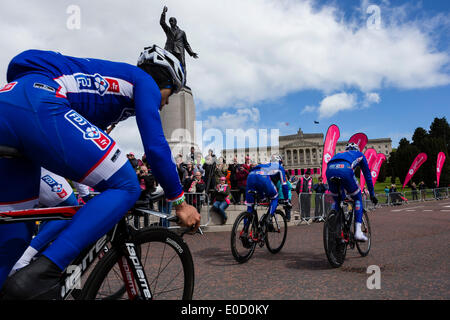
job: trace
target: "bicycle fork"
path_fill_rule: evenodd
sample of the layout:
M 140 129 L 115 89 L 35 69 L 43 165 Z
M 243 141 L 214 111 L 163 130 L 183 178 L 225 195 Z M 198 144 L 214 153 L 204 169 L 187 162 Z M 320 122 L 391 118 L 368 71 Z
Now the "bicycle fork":
M 150 288 L 148 280 L 144 271 L 139 257 L 138 257 L 136 248 L 135 243 L 127 242 L 124 249 L 126 252 L 126 254 L 122 255 L 120 261 L 118 261 L 123 280 L 124 280 L 127 293 L 130 300 L 137 299 L 139 292 L 143 300 L 152 300 L 153 298 Z

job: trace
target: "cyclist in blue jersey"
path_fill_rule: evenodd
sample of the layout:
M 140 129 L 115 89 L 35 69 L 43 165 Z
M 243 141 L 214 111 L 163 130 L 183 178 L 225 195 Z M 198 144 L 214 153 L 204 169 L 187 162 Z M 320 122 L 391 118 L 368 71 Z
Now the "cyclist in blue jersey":
M 278 204 L 278 192 L 275 185 L 279 181 L 281 182 L 284 199 L 285 205 L 292 207 L 288 195 L 289 190 L 288 188 L 286 176 L 281 157 L 277 155 L 272 155 L 270 163 L 258 165 L 252 168 L 247 178 L 246 197 L 247 211 L 252 213 L 252 206 L 255 202 L 254 195 L 248 191 L 257 191 L 260 198 L 267 197 L 270 201 L 270 214 L 274 214 Z
M 168 101 L 170 95 L 184 87 L 185 79 L 180 62 L 170 53 L 156 46 L 143 49 L 136 67 L 129 64 L 89 58 L 76 58 L 49 51 L 28 50 L 13 58 L 7 69 L 7 85 L 0 89 L 0 144 L 16 148 L 24 155 L 24 159 L 0 159 L 0 211 L 14 210 L 31 208 L 38 203 L 40 168 L 44 167 L 56 174 L 92 187 L 101 192 L 78 211 L 70 223 L 58 236 L 39 258 L 4 281 L 14 264 L 27 247 L 31 239 L 33 224 L 21 223 L 0 226 L 0 286 L 7 297 L 19 299 L 55 298 L 60 287 L 59 282 L 62 272 L 81 251 L 109 231 L 126 213 L 140 196 L 140 187 L 135 173 L 124 152 L 104 130 L 130 116 L 135 116 L 147 158 L 156 178 L 164 190 L 167 198 L 174 206 L 182 225 L 199 229 L 200 215 L 195 208 L 185 203 L 183 191 L 169 146 L 164 136 L 159 111 Z
M 342 186 L 347 194 L 355 201 L 355 225 L 356 229 L 355 236 L 356 240 L 361 241 L 368 241 L 367 237 L 363 233 L 361 229 L 363 210 L 363 205 L 361 191 L 359 187 L 358 182 L 354 174 L 354 170 L 359 167 L 360 167 L 365 178 L 368 188 L 371 200 L 375 204 L 379 203 L 376 197 L 375 197 L 371 174 L 366 157 L 360 152 L 357 144 L 353 143 L 348 143 L 346 147 L 346 151 L 335 155 L 328 163 L 326 174 L 327 180 L 329 184 L 329 190 L 334 199 L 333 209 L 337 210 L 338 192 L 339 194 L 338 186 L 333 183 L 331 179 L 334 177 L 341 179 Z M 345 198 L 344 193 L 341 197 Z

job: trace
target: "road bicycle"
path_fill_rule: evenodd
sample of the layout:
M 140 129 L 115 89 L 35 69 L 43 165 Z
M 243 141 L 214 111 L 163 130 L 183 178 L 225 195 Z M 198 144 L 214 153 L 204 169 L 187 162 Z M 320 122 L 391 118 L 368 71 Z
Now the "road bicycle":
M 282 248 L 285 242 L 287 234 L 287 220 L 283 211 L 278 209 L 272 214 L 270 214 L 270 205 L 265 214 L 258 219 L 257 207 L 259 200 L 257 191 L 248 191 L 255 196 L 255 204 L 252 205 L 252 212 L 245 211 L 239 214 L 233 225 L 231 235 L 231 249 L 233 256 L 238 263 L 243 263 L 249 260 L 253 254 L 257 244 L 262 248 L 265 244 L 269 252 L 274 254 L 279 252 Z
M 328 214 L 323 229 L 323 240 L 325 252 L 330 265 L 336 268 L 340 267 L 344 263 L 347 251 L 347 246 L 354 250 L 355 246 L 362 257 L 367 256 L 371 247 L 371 230 L 369 218 L 366 211 L 364 209 L 361 230 L 368 239 L 366 242 L 357 241 L 355 238 L 355 218 L 354 201 L 351 199 L 342 199 L 341 179 L 334 177 L 329 180 L 337 185 L 339 190 L 338 197 L 338 210 L 332 209 Z
M 63 273 L 61 281 L 61 290 L 57 299 L 104 300 L 127 299 L 131 300 L 172 299 L 192 299 L 194 287 L 194 266 L 192 256 L 188 246 L 182 237 L 185 233 L 190 232 L 190 228 L 171 227 L 178 228 L 178 234 L 168 228 L 156 227 L 143 228 L 138 230 L 128 223 L 128 219 L 126 215 L 106 234 L 84 250 L 79 255 Z M 70 219 L 81 206 L 70 207 L 40 208 L 0 212 L 0 223 L 32 222 L 65 219 Z M 19 152 L 12 148 L 0 146 L 0 158 L 13 158 L 20 157 Z M 135 206 L 128 214 L 135 216 L 140 210 L 161 217 L 162 213 Z M 178 223 L 178 217 L 165 215 L 165 219 L 172 223 Z

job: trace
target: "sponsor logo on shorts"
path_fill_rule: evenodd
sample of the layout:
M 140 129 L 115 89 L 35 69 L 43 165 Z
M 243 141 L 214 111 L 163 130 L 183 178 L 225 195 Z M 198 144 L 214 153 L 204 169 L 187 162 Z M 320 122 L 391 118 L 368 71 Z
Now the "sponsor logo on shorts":
M 46 175 L 41 178 L 51 189 L 51 191 L 56 193 L 61 199 L 65 198 L 68 194 L 67 193 L 64 189 L 62 185 L 62 184 L 57 183 L 50 175 Z
M 1 88 L 0 89 L 0 93 L 11 91 L 15 86 L 18 82 L 12 82 L 7 84 Z
M 65 118 L 72 124 L 81 132 L 83 133 L 83 138 L 86 140 L 90 140 L 97 145 L 98 148 L 102 150 L 106 150 L 111 143 L 111 139 L 107 136 L 95 126 L 91 124 L 83 117 L 75 111 L 71 110 L 65 114 Z
M 34 83 L 33 86 L 34 88 L 41 89 L 51 92 L 56 92 L 56 89 L 52 87 L 45 84 L 39 83 Z

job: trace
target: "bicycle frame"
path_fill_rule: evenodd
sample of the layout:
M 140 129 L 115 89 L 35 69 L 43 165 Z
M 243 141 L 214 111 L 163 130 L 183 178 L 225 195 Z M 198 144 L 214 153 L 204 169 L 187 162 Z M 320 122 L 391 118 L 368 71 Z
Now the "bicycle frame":
M 71 264 L 66 269 L 61 280 L 62 285 L 60 293 L 60 298 L 64 300 L 73 292 L 75 300 L 81 293 L 74 290 L 81 290 L 81 278 L 86 272 L 95 260 L 95 259 L 108 251 L 108 243 L 113 247 L 120 248 L 125 259 L 118 261 L 130 300 L 135 298 L 138 292 L 146 299 L 152 299 L 149 283 L 144 272 L 142 272 L 142 264 L 138 255 L 135 244 L 130 241 L 132 238 L 131 233 L 133 232 L 126 222 L 126 217 L 124 217 L 106 234 L 99 239 L 94 243 L 83 250 Z M 81 206 L 74 207 L 62 207 L 34 209 L 0 212 L 0 223 L 8 223 L 27 222 L 45 220 L 66 220 L 71 218 Z

